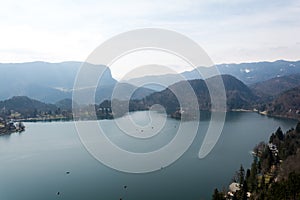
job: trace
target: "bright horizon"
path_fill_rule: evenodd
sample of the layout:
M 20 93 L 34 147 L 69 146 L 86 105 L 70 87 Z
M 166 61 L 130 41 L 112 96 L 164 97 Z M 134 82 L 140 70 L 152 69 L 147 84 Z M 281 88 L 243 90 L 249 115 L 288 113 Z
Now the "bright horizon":
M 152 27 L 172 30 L 185 35 L 195 41 L 204 49 L 215 64 L 223 64 L 268 61 L 285 60 L 293 61 L 300 60 L 300 38 L 296 36 L 300 35 L 300 0 L 279 1 L 281 0 L 270 1 L 248 0 L 242 1 L 234 0 L 224 1 L 220 0 L 206 1 L 193 0 L 187 1 L 180 0 L 176 1 L 126 1 L 128 2 L 118 1 L 109 2 L 92 0 L 86 1 L 45 1 L 41 2 L 33 0 L 21 2 L 13 1 L 2 1 L 0 9 L 0 25 L 1 29 L 0 38 L 0 63 L 13 63 L 41 61 L 54 63 L 68 61 L 75 61 L 84 62 L 92 51 L 107 39 L 124 32 L 136 29 Z M 171 58 L 167 61 L 163 59 L 155 63 L 178 66 L 178 71 L 186 71 L 190 69 L 183 67 L 182 62 L 174 62 Z M 135 60 L 144 60 L 139 57 Z

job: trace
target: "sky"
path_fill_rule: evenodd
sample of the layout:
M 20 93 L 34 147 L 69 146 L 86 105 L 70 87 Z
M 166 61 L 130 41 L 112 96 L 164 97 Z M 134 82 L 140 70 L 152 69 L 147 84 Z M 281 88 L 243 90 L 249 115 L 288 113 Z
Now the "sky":
M 120 33 L 135 29 L 152 27 L 173 30 L 183 34 L 195 41 L 206 51 L 214 63 L 234 63 L 260 61 L 272 61 L 281 59 L 290 60 L 300 60 L 300 1 L 288 0 L 268 0 L 264 1 L 258 0 L 172 0 L 152 0 L 148 1 L 140 0 L 107 1 L 95 0 L 57 0 L 45 1 L 33 0 L 19 1 L 13 0 L 7 1 L 0 0 L 0 63 L 15 62 L 44 61 L 50 62 L 73 61 L 84 61 L 92 51 L 104 41 Z

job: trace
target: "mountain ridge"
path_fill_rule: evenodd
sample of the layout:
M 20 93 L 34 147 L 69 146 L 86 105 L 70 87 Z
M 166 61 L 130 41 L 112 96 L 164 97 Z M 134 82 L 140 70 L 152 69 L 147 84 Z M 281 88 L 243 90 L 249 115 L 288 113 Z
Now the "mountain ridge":
M 256 92 L 258 94 L 263 95 L 267 95 L 275 97 L 276 96 L 283 92 L 298 86 L 300 86 L 300 73 L 296 73 L 298 74 L 295 74 L 284 76 L 272 78 L 268 80 L 261 82 L 256 83 L 252 85 L 250 85 L 250 88 Z
M 179 103 L 172 91 L 186 95 L 186 91 L 181 91 L 185 88 L 184 85 L 187 81 L 190 84 L 195 93 L 197 97 L 200 110 L 211 110 L 211 103 L 210 94 L 208 89 L 207 84 L 213 85 L 217 80 L 218 76 L 216 76 L 205 80 L 201 79 L 197 79 L 185 81 L 181 81 L 174 84 L 162 91 L 153 93 L 145 98 L 145 101 L 148 107 L 155 104 L 160 104 L 165 106 L 168 114 L 172 114 L 172 112 L 176 112 L 180 107 Z M 256 97 L 250 89 L 241 81 L 230 75 L 221 75 L 224 85 L 226 93 L 227 103 L 227 110 L 238 109 L 251 109 L 252 103 L 256 101 Z M 188 94 L 186 98 L 190 98 Z
M 8 99 L 14 96 L 28 96 L 34 99 L 48 103 L 52 103 L 53 104 L 60 100 L 68 98 L 72 98 L 72 90 L 78 71 L 83 64 L 82 62 L 69 61 L 58 63 L 51 63 L 40 61 L 35 62 L 19 63 L 5 63 L 7 64 L 0 63 L 0 75 L 1 73 L 0 85 L 4 86 L 0 91 L 0 100 Z M 104 72 L 101 78 L 97 92 L 96 100 L 100 103 L 110 97 L 115 86 L 118 82 L 112 77 L 110 69 L 102 65 L 96 65 L 85 63 L 85 65 L 100 67 Z M 152 90 L 145 88 L 138 88 L 134 86 L 126 85 L 127 88 L 131 88 L 131 90 L 139 90 L 134 93 L 134 98 L 142 98 L 152 92 Z
M 268 79 L 278 77 L 289 75 L 297 73 L 300 73 L 300 61 L 292 61 L 278 60 L 273 62 L 265 61 L 261 62 L 257 62 L 241 63 L 237 64 L 233 63 L 229 64 L 219 64 L 215 65 L 219 71 L 221 75 L 228 74 L 233 76 L 237 78 L 247 85 L 249 85 L 268 80 Z M 144 82 L 150 82 L 150 81 L 159 83 L 161 82 L 165 83 L 166 82 L 171 85 L 178 81 L 178 75 L 174 74 L 167 74 L 159 76 L 148 76 L 139 78 L 135 78 L 127 81 L 130 83 L 139 85 Z M 199 71 L 208 74 L 209 70 L 212 70 L 208 67 L 197 67 L 199 68 L 189 71 L 185 71 L 179 74 L 181 76 L 188 80 L 199 79 L 203 78 L 199 72 Z M 160 90 L 165 89 L 163 88 L 159 88 Z M 156 89 L 154 86 L 152 89 Z
M 288 118 L 292 118 L 300 120 L 300 86 L 296 87 L 288 90 L 281 93 L 270 103 L 266 106 L 266 111 L 268 115 Z
M 211 109 L 210 95 L 207 84 L 213 85 L 220 78 L 217 76 L 206 80 L 198 79 L 178 82 L 161 91 L 157 92 L 150 91 L 146 97 L 134 100 L 134 99 L 127 96 L 122 99 L 112 99 L 120 109 L 120 114 L 116 116 L 121 116 L 127 112 L 122 106 L 126 106 L 126 101 L 130 100 L 129 105 L 129 111 L 148 110 L 152 105 L 159 104 L 165 107 L 167 114 L 174 116 L 181 108 L 178 100 L 173 92 L 179 94 L 181 98 L 188 103 L 184 109 L 191 110 L 203 110 L 210 111 Z M 299 119 L 300 107 L 300 86 L 283 92 L 274 99 L 267 102 L 262 101 L 261 97 L 256 95 L 256 93 L 241 81 L 230 75 L 221 75 L 225 87 L 227 104 L 227 111 L 234 110 L 251 110 L 264 111 L 267 115 L 274 116 L 278 116 Z M 29 116 L 33 116 L 36 111 L 43 112 L 58 113 L 64 110 L 70 114 L 72 111 L 72 99 L 64 99 L 53 104 L 47 104 L 24 96 L 22 97 L 14 97 L 4 101 L 0 101 L 0 110 L 3 114 L 3 110 L 9 111 L 11 110 L 23 113 L 29 113 Z M 189 105 L 189 99 L 192 96 L 185 89 L 186 82 L 190 85 L 194 94 L 196 95 L 199 106 L 198 108 L 190 107 L 195 105 Z M 95 104 L 96 108 L 103 110 L 103 106 L 111 112 L 111 102 L 107 100 Z M 124 88 L 128 86 L 127 84 L 121 84 L 121 92 L 119 95 L 123 96 Z M 106 116 L 113 117 L 111 113 L 104 113 L 100 113 L 102 118 Z M 129 90 L 133 91 L 135 90 L 134 86 L 129 85 L 130 89 Z

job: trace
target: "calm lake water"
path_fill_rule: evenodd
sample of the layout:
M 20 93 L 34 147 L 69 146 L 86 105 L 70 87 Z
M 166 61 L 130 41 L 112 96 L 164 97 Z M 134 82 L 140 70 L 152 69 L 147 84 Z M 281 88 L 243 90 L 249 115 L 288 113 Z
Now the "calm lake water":
M 94 159 L 85 149 L 81 143 L 73 122 L 31 123 L 26 123 L 26 132 L 0 136 L 0 200 L 50 200 L 54 199 L 77 200 L 85 199 L 90 200 L 117 200 L 121 199 L 140 200 L 167 200 L 171 199 L 186 200 L 192 200 L 211 199 L 214 188 L 227 187 L 234 173 L 242 163 L 245 167 L 249 167 L 252 160 L 251 151 L 255 145 L 261 141 L 267 141 L 271 133 L 275 131 L 279 126 L 285 131 L 296 125 L 296 120 L 271 118 L 253 113 L 232 112 L 227 114 L 226 121 L 222 134 L 217 144 L 208 156 L 203 159 L 198 159 L 198 152 L 208 124 L 207 118 L 201 121 L 198 133 L 192 145 L 182 157 L 171 165 L 159 171 L 145 174 L 131 174 L 119 172 L 109 168 Z M 129 150 L 144 151 L 153 150 L 166 144 L 168 140 L 172 138 L 176 132 L 175 128 L 180 122 L 169 118 L 162 133 L 154 137 L 151 145 L 140 144 L 131 149 L 136 142 L 126 135 L 121 135 L 119 130 L 114 125 L 113 121 L 106 120 L 101 122 L 112 141 L 121 147 Z M 132 113 L 143 123 L 143 112 Z M 71 174 L 66 174 L 67 170 Z

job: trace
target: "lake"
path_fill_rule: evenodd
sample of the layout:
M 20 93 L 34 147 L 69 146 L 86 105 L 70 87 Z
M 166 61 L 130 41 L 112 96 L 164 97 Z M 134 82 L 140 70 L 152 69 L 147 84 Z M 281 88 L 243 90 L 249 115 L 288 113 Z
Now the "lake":
M 205 118 L 201 120 L 197 135 L 191 146 L 183 156 L 171 165 L 160 170 L 144 174 L 133 174 L 116 171 L 102 164 L 89 154 L 81 142 L 75 128 L 74 122 L 25 123 L 26 131 L 22 133 L 16 133 L 9 135 L 0 136 L 0 200 L 50 200 L 54 199 L 75 200 L 89 199 L 110 200 L 128 199 L 133 200 L 167 200 L 171 199 L 190 200 L 211 199 L 214 188 L 227 187 L 236 170 L 243 164 L 245 168 L 249 167 L 252 161 L 251 151 L 255 145 L 261 141 L 268 141 L 269 136 L 280 126 L 285 131 L 296 125 L 296 120 L 272 118 L 249 112 L 228 112 L 226 122 L 222 133 L 217 143 L 211 152 L 203 159 L 198 159 L 198 153 L 209 121 Z M 144 140 L 139 144 L 128 135 L 120 134 L 120 130 L 115 127 L 113 121 L 105 120 L 101 122 L 109 138 L 120 147 L 132 151 L 147 152 L 163 146 L 177 133 L 174 127 L 178 127 L 179 121 L 172 119 L 167 119 L 165 126 L 159 135 L 153 137 L 150 145 Z M 139 112 L 129 114 L 136 117 L 142 124 L 144 112 Z M 161 114 L 156 113 L 157 117 Z

